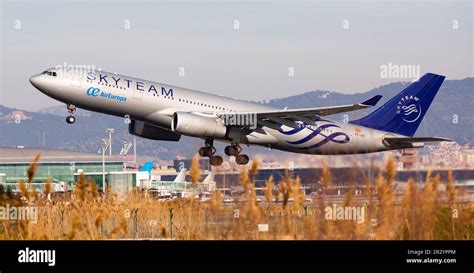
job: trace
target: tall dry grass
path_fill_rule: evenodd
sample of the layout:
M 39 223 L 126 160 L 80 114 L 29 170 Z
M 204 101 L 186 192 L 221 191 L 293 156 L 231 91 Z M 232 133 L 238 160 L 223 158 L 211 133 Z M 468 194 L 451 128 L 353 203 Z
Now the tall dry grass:
M 344 196 L 338 199 L 324 191 L 315 195 L 312 202 L 306 202 L 299 177 L 294 177 L 288 172 L 277 182 L 271 176 L 265 184 L 263 201 L 257 199 L 254 181 L 258 170 L 258 162 L 242 171 L 240 179 L 244 192 L 231 204 L 224 204 L 222 194 L 216 191 L 208 203 L 201 203 L 193 198 L 161 202 L 141 191 L 133 190 L 121 198 L 109 190 L 105 196 L 98 192 L 95 182 L 80 176 L 71 194 L 59 194 L 52 192 L 50 180 L 46 181 L 43 191 L 37 192 L 31 185 L 38 167 L 39 156 L 31 165 L 28 171 L 28 183 L 19 181 L 20 195 L 15 195 L 7 191 L 0 191 L 0 206 L 35 206 L 40 210 L 37 224 L 27 220 L 15 221 L 3 220 L 0 227 L 0 239 L 8 240 L 25 239 L 41 240 L 78 239 L 92 240 L 113 239 L 180 239 L 184 240 L 203 239 L 209 240 L 232 239 L 347 239 L 351 240 L 368 239 L 392 239 L 411 240 L 454 239 L 471 240 L 474 234 L 474 212 L 472 203 L 458 201 L 464 194 L 456 189 L 452 172 L 448 176 L 447 181 L 441 181 L 439 176 L 427 175 L 423 188 L 410 178 L 407 182 L 403 195 L 397 195 L 393 188 L 395 173 L 394 160 L 388 160 L 384 171 L 379 174 L 373 186 L 368 181 L 362 197 L 355 194 L 354 188 L 350 188 Z M 367 208 L 365 221 L 359 224 L 354 221 L 331 221 L 325 218 L 324 209 L 336 202 L 341 206 L 363 206 Z M 325 189 L 331 188 L 333 179 L 330 168 L 324 163 L 321 177 L 317 178 Z M 194 159 L 190 177 L 199 177 L 200 173 Z M 268 224 L 269 231 L 259 231 L 260 224 Z M 441 192 L 438 186 L 443 183 L 447 186 Z

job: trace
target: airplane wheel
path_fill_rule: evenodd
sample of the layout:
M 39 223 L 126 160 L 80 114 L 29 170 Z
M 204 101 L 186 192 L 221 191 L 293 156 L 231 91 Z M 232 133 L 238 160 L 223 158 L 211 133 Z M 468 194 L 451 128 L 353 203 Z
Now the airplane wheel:
M 211 157 L 213 153 L 212 147 L 201 147 L 199 150 L 199 155 L 202 157 Z
M 211 155 L 210 160 L 211 165 L 216 166 L 218 166 L 222 164 L 223 162 L 223 158 L 220 156 L 212 156 Z
M 239 147 L 235 145 L 231 145 L 224 148 L 226 149 L 224 151 L 227 156 L 233 156 L 237 155 L 240 151 Z
M 239 155 L 238 154 L 235 158 L 236 163 L 240 165 L 246 165 L 249 161 L 249 157 L 247 155 L 243 154 Z
M 73 124 L 75 121 L 76 120 L 74 116 L 71 115 L 66 118 L 66 122 L 69 124 Z

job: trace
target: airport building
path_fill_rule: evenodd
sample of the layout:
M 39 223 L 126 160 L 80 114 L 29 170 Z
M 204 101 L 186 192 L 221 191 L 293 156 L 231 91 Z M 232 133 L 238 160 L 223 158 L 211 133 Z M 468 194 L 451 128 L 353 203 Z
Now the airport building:
M 177 159 L 173 161 L 173 168 L 178 171 L 184 168 L 189 170 L 190 168 L 191 170 L 192 160 L 193 159 Z M 211 170 L 211 166 L 210 162 L 208 158 L 200 158 L 199 161 L 199 166 L 201 170 L 206 170 L 210 171 Z
M 17 147 L 15 148 L 0 148 L 0 183 L 13 185 L 17 183 L 21 180 L 28 181 L 27 171 L 31 163 L 38 154 L 40 155 L 38 166 L 34 176 L 33 182 L 39 189 L 49 176 L 51 182 L 64 185 L 70 190 L 81 174 L 87 179 L 92 178 L 100 189 L 102 188 L 103 167 L 102 154 L 98 154 L 54 149 L 30 148 Z M 105 173 L 106 183 L 113 188 L 120 189 L 136 186 L 136 171 L 125 171 L 125 160 L 120 156 L 105 156 L 104 158 Z

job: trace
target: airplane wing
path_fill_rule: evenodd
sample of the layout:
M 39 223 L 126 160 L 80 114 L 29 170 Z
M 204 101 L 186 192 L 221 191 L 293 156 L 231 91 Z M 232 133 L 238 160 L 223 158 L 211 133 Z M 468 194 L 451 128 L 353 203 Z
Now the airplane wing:
M 257 112 L 257 121 L 259 126 L 266 126 L 274 129 L 278 129 L 280 125 L 285 125 L 296 129 L 299 126 L 294 121 L 300 121 L 314 126 L 316 117 L 317 117 L 358 110 L 375 106 L 382 97 L 381 95 L 377 95 L 364 102 L 350 105 L 346 105 L 327 107 L 313 108 L 281 110 L 262 112 Z
M 424 146 L 424 142 L 432 142 L 449 141 L 453 141 L 452 139 L 437 137 L 386 137 L 383 139 L 390 147 L 397 148 L 411 148 L 420 147 Z

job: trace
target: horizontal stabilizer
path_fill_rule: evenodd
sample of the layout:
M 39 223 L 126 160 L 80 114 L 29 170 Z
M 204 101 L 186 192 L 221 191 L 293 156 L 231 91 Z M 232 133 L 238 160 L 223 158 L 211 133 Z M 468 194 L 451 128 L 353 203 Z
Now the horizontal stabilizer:
M 453 141 L 452 139 L 437 137 L 416 137 L 404 138 L 390 137 L 386 137 L 385 140 L 390 141 L 404 142 L 408 143 L 421 142 L 430 142 L 449 141 Z
M 413 148 L 422 147 L 424 144 L 424 142 L 432 142 L 449 141 L 453 141 L 452 139 L 437 137 L 386 137 L 385 136 L 384 141 L 389 146 L 393 148 L 395 147 L 400 148 Z

